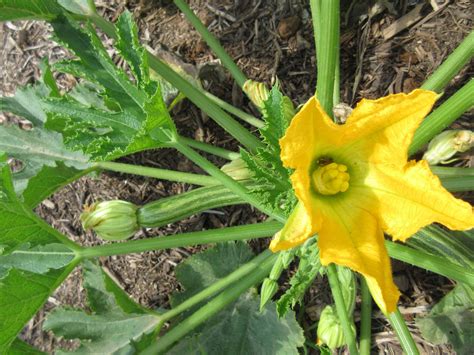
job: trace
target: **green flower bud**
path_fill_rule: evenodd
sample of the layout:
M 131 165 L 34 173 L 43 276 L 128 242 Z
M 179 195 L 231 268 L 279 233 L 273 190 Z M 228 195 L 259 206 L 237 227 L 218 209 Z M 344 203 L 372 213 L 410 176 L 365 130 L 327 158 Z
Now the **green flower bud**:
M 230 162 L 221 167 L 221 171 L 222 171 L 231 177 L 235 180 L 246 180 L 251 178 L 252 177 L 252 173 L 251 172 L 248 168 L 246 163 L 242 158 L 238 158 Z
M 136 213 L 137 209 L 137 206 L 129 202 L 118 200 L 113 200 L 96 203 L 88 207 L 86 207 L 80 218 L 84 229 L 93 229 L 102 239 L 114 241 L 127 239 L 139 230 Z
M 252 80 L 247 80 L 243 86 L 243 90 L 248 96 L 254 105 L 255 105 L 260 109 L 264 109 L 264 103 L 268 98 L 270 93 L 268 88 L 262 83 L 257 82 Z
M 260 304 L 260 310 L 261 312 L 264 308 L 267 302 L 275 295 L 278 290 L 278 284 L 276 281 L 269 278 L 265 278 L 263 282 L 261 287 Z
M 474 132 L 467 130 L 446 130 L 432 139 L 428 146 L 428 148 L 423 157 L 423 159 L 427 160 L 430 165 L 435 165 L 441 163 L 445 164 L 450 162 L 449 159 L 459 152 L 465 152 L 474 146 Z
M 343 330 L 338 318 L 334 306 L 326 306 L 322 312 L 320 318 L 318 325 L 317 331 L 318 343 L 320 345 L 325 344 L 332 350 L 333 350 L 344 345 L 345 341 Z M 352 324 L 352 330 L 355 334 L 355 329 Z
M 295 107 L 294 107 L 293 103 L 289 97 L 285 96 L 283 96 L 282 101 L 283 110 L 283 114 L 288 123 L 289 124 L 296 113 Z

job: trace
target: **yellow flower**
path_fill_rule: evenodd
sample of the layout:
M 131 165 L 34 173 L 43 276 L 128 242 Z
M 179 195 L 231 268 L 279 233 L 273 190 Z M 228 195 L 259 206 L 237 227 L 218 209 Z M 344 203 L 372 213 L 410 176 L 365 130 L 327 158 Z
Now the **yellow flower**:
M 324 112 L 316 98 L 312 97 L 294 118 L 284 137 L 280 141 L 282 162 L 287 167 L 295 169 L 291 181 L 299 202 L 283 229 L 275 235 L 270 247 L 273 252 L 302 244 L 306 239 L 317 233 L 322 265 L 334 263 L 348 267 L 362 274 L 366 279 L 375 301 L 384 313 L 392 313 L 396 308 L 399 292 L 392 279 L 390 260 L 384 245 L 384 231 L 395 240 L 404 241 L 421 228 L 436 221 L 454 230 L 466 230 L 474 227 L 474 215 L 470 204 L 455 198 L 441 186 L 439 179 L 432 173 L 426 161 L 407 161 L 407 154 L 414 132 L 423 119 L 430 111 L 437 98 L 437 93 L 424 90 L 416 90 L 408 94 L 395 94 L 376 100 L 362 100 L 353 111 L 344 125 L 336 125 Z

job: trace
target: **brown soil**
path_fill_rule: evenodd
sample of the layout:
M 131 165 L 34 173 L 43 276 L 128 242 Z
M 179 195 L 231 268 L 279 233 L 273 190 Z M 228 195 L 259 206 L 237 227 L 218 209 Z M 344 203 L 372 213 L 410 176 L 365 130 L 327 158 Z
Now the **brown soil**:
M 354 2 L 355 6 L 348 6 L 348 1 L 342 1 L 343 23 L 341 34 L 341 101 L 352 105 L 362 97 L 374 98 L 395 92 L 408 91 L 419 86 L 472 29 L 472 5 L 469 0 L 452 1 L 445 6 L 439 1 L 441 9 L 436 12 L 428 3 L 422 9 L 420 22 L 389 39 L 383 39 L 383 32 L 399 18 L 412 10 L 414 4 L 422 1 L 387 2 L 388 8 L 381 6 L 380 12 L 368 18 L 369 8 L 373 13 L 376 7 L 369 7 L 366 1 Z M 242 0 L 209 1 L 193 0 L 191 5 L 201 19 L 216 35 L 248 77 L 271 84 L 278 78 L 284 92 L 298 104 L 303 103 L 312 95 L 316 82 L 313 34 L 308 3 L 302 0 L 268 1 Z M 190 185 L 104 172 L 100 177 L 85 177 L 61 190 L 38 207 L 37 213 L 59 230 L 82 245 L 92 245 L 101 243 L 92 233 L 82 231 L 78 218 L 84 204 L 106 199 L 118 198 L 141 204 L 191 189 Z M 167 1 L 102 1 L 96 1 L 98 9 L 114 21 L 125 8 L 131 10 L 138 22 L 143 43 L 155 50 L 163 46 L 197 67 L 217 60 L 179 12 Z M 202 248 L 180 248 L 140 254 L 105 258 L 101 262 L 135 300 L 148 307 L 169 307 L 169 295 L 180 287 L 174 276 L 174 268 L 180 261 Z M 0 24 L 1 57 L 2 61 L 0 95 L 12 95 L 17 87 L 36 81 L 39 75 L 38 64 L 40 59 L 45 56 L 54 62 L 68 54 L 48 38 L 52 29 L 45 23 L 28 21 Z M 427 353 L 448 353 L 453 350 L 445 346 L 433 346 L 422 339 L 414 325 L 414 316 L 424 312 L 454 286 L 448 279 L 399 263 L 394 263 L 395 278 L 403 293 L 401 309 L 421 349 Z M 84 295 L 79 274 L 76 270 L 50 298 L 45 306 L 24 329 L 21 337 L 44 351 L 51 351 L 67 342 L 54 340 L 51 335 L 42 331 L 41 326 L 46 313 L 57 305 L 84 306 Z M 135 238 L 179 233 L 255 222 L 263 217 L 247 206 L 237 206 L 217 212 L 204 213 L 160 229 L 142 230 Z M 220 128 L 191 105 L 186 103 L 176 110 L 175 117 L 184 134 L 231 149 L 237 147 Z M 318 279 L 305 297 L 305 308 L 296 309 L 309 341 L 316 339 L 315 330 L 309 330 L 330 297 L 324 281 Z M 256 113 L 247 100 L 234 86 L 226 71 L 211 70 L 206 77 L 209 90 L 218 96 L 250 112 Z M 185 159 L 169 149 L 138 154 L 123 160 L 132 163 L 188 171 L 200 171 Z M 375 311 L 373 327 L 373 351 L 401 353 L 398 342 L 383 316 Z M 474 74 L 472 65 L 463 69 L 447 89 L 448 95 L 461 87 Z M 71 76 L 60 76 L 61 89 L 68 90 L 76 81 Z M 454 126 L 468 126 L 473 116 L 466 113 Z M 256 251 L 265 248 L 265 242 L 252 242 Z M 9 115 L 0 115 L 0 122 L 15 119 Z M 464 165 L 471 164 L 468 154 Z

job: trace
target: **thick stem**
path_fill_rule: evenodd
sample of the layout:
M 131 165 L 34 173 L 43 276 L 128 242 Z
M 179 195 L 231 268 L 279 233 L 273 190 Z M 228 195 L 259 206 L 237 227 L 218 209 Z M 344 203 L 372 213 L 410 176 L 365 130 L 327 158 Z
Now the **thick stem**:
M 123 173 L 151 177 L 164 180 L 186 183 L 203 186 L 220 185 L 219 181 L 210 176 L 182 172 L 163 169 L 142 166 L 112 162 L 94 162 L 94 168 L 101 169 Z
M 398 308 L 396 311 L 389 314 L 388 319 L 396 333 L 405 354 L 410 355 L 418 355 L 419 353 L 418 349 L 404 320 Z
M 471 191 L 474 185 L 474 168 L 464 168 L 448 167 L 430 166 L 432 172 L 439 177 L 443 186 L 448 190 L 452 192 Z
M 189 146 L 196 149 L 215 155 L 228 160 L 234 160 L 239 158 L 241 154 L 234 152 L 216 146 L 184 137 L 179 138 Z
M 435 91 L 439 93 L 442 92 L 456 74 L 460 71 L 462 67 L 468 63 L 474 54 L 474 30 L 461 42 L 461 44 L 457 47 L 425 82 L 421 87 L 423 89 Z
M 326 269 L 332 294 L 333 296 L 336 308 L 337 314 L 341 324 L 346 342 L 349 348 L 350 354 L 354 355 L 358 354 L 357 346 L 356 344 L 355 335 L 351 328 L 352 322 L 348 315 L 347 310 L 340 287 L 340 285 L 335 264 L 329 264 Z
M 160 323 L 163 324 L 183 312 L 205 300 L 218 292 L 240 280 L 252 271 L 265 260 L 272 255 L 271 251 L 267 249 L 249 262 L 240 267 L 235 271 L 214 283 L 207 288 L 188 299 L 174 308 L 163 314 L 160 318 Z
M 181 10 L 188 20 L 203 38 L 207 44 L 217 56 L 221 61 L 223 65 L 227 68 L 236 81 L 241 88 L 247 79 L 246 77 L 240 69 L 219 42 L 210 32 L 203 24 L 190 8 L 185 1 L 181 0 L 174 0 L 175 5 Z
M 470 79 L 466 84 L 429 115 L 425 119 L 416 131 L 409 150 L 409 156 L 417 152 L 435 136 L 448 126 L 474 105 L 474 79 Z
M 317 66 L 318 72 L 316 94 L 321 105 L 329 116 L 333 116 L 332 112 L 334 99 L 334 89 L 335 79 L 339 48 L 339 0 L 325 0 L 320 3 L 320 12 L 315 14 L 320 18 L 316 21 L 320 26 L 318 39 L 319 45 L 317 59 L 318 59 Z
M 386 240 L 385 243 L 389 256 L 395 259 L 406 262 L 444 276 L 448 278 L 474 286 L 474 272 L 458 265 L 454 264 L 445 258 L 430 254 Z
M 372 302 L 372 298 L 367 284 L 364 277 L 360 277 L 361 287 L 361 297 L 362 301 L 361 308 L 361 316 L 360 339 L 360 355 L 370 355 L 371 343 L 371 322 Z
M 248 289 L 257 283 L 261 282 L 269 273 L 278 255 L 273 253 L 260 263 L 252 272 L 230 287 L 225 290 L 190 316 L 178 324 L 155 343 L 146 349 L 143 353 L 145 355 L 159 354 L 165 352 L 172 344 L 181 339 L 192 330 L 218 312 L 234 301 L 243 293 Z
M 213 230 L 185 233 L 171 236 L 128 241 L 120 243 L 106 244 L 82 249 L 76 252 L 80 257 L 84 259 L 107 256 L 135 253 L 139 253 L 148 251 L 190 246 L 212 243 L 260 238 L 272 236 L 282 227 L 281 223 L 273 221 L 257 224 L 217 229 Z
M 175 148 L 200 167 L 220 182 L 230 190 L 247 202 L 268 215 L 284 223 L 286 219 L 285 215 L 281 212 L 270 209 L 264 204 L 244 186 L 230 177 L 215 166 L 188 146 L 179 137 L 175 147 Z

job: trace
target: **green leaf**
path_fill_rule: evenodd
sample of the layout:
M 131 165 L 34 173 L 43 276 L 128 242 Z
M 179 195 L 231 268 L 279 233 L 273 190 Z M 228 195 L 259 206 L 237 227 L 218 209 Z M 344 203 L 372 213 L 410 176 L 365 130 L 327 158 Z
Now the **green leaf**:
M 259 297 L 250 292 L 243 295 L 234 303 L 207 321 L 197 334 L 186 338 L 181 341 L 167 353 L 171 355 L 186 354 L 279 354 L 283 355 L 292 354 L 299 354 L 297 348 L 302 346 L 304 342 L 303 331 L 296 321 L 292 311 L 288 312 L 284 318 L 279 318 L 276 313 L 275 306 L 272 302 L 267 303 L 263 311 L 259 312 Z
M 49 90 L 43 85 L 37 85 L 33 86 L 26 86 L 17 90 L 14 97 L 0 97 L 0 111 L 5 112 L 10 112 L 27 119 L 36 125 L 41 127 L 46 120 L 46 115 L 41 106 L 41 97 L 49 96 Z
M 30 130 L 22 130 L 16 126 L 0 126 L 0 151 L 6 151 L 9 157 L 14 157 L 22 162 L 22 169 L 13 175 L 16 193 L 20 195 L 24 192 L 27 197 L 25 201 L 29 206 L 33 207 L 44 198 L 61 186 L 70 181 L 72 177 L 80 174 L 79 170 L 85 169 L 89 167 L 88 158 L 80 152 L 74 152 L 66 149 L 64 145 L 60 134 L 40 128 L 34 128 Z M 40 176 L 34 181 L 39 184 L 37 186 L 29 180 L 38 175 Z M 49 187 L 45 190 L 41 190 L 45 183 Z M 53 178 L 51 184 L 46 180 Z
M 0 337 L 0 349 L 6 349 L 13 341 L 18 333 L 42 305 L 54 290 L 74 268 L 74 261 L 66 267 L 58 270 L 53 270 L 43 275 L 12 269 L 0 284 Z M 23 244 L 29 243 L 31 247 L 56 243 L 61 243 L 76 249 L 75 244 L 52 228 L 34 214 L 18 200 L 14 190 L 9 167 L 6 161 L 6 156 L 2 155 L 0 159 L 0 243 L 3 247 L 4 253 L 9 253 Z
M 194 255 L 178 265 L 175 270 L 176 277 L 184 288 L 184 291 L 173 295 L 171 299 L 171 303 L 173 307 L 181 303 L 195 294 L 222 278 L 226 276 L 253 258 L 253 254 L 248 245 L 244 242 L 218 243 L 215 247 Z
M 45 245 L 39 245 L 35 247 L 31 247 L 29 243 L 19 245 L 7 255 L 0 255 L 0 280 L 8 275 L 8 270 L 13 268 L 38 274 L 44 274 L 53 269 L 60 269 L 66 266 L 75 258 L 75 252 L 63 244 L 54 243 Z
M 422 317 L 417 317 L 416 323 L 421 332 L 423 337 L 434 344 L 443 344 L 448 343 L 452 344 L 457 354 L 470 354 L 474 346 L 474 288 L 464 284 L 459 284 L 438 303 L 431 311 L 428 316 Z
M 75 14 L 85 16 L 91 16 L 97 13 L 96 12 L 95 6 L 93 0 L 73 0 L 75 1 L 67 0 L 58 0 L 59 5 L 61 6 L 68 11 Z
M 41 351 L 36 349 L 22 340 L 18 338 L 16 338 L 8 350 L 7 349 L 6 355 L 38 355 L 45 354 L 45 353 Z
M 298 269 L 290 280 L 290 287 L 277 302 L 277 311 L 279 316 L 282 317 L 286 315 L 297 303 L 301 303 L 305 293 L 315 278 L 321 270 L 321 265 L 319 257 L 319 250 L 313 240 L 309 240 L 298 250 L 297 255 L 300 259 L 299 262 Z
M 83 311 L 60 308 L 54 310 L 48 315 L 43 328 L 54 332 L 56 336 L 60 336 L 69 339 L 77 339 L 81 340 L 81 346 L 72 353 L 81 354 L 131 354 L 136 347 L 140 346 L 142 337 L 148 343 L 148 337 L 158 324 L 158 317 L 148 314 L 138 305 L 129 299 L 128 295 L 116 285 L 104 271 L 95 263 L 86 260 L 83 267 L 84 285 L 87 292 L 89 305 L 95 313 L 89 314 Z M 67 352 L 57 351 L 56 354 L 63 354 Z
M 474 269 L 474 230 L 466 231 L 448 231 L 436 225 L 431 225 L 420 230 L 405 242 L 411 247 L 438 256 L 442 256 L 448 259 L 452 262 L 459 265 L 470 269 Z
M 53 19 L 61 12 L 61 8 L 57 4 L 57 0 L 0 0 L 0 21 L 25 20 L 29 19 L 40 20 L 46 20 L 48 21 Z
M 259 310 L 260 306 L 259 295 L 251 291 L 242 295 L 237 301 L 220 312 L 203 324 L 190 336 L 184 339 L 167 353 L 172 354 L 200 354 L 204 353 L 215 354 L 298 354 L 297 347 L 303 346 L 304 340 L 303 332 L 295 320 L 294 313 L 290 311 L 282 320 L 277 316 L 274 303 L 268 302 L 261 313 Z M 213 248 L 192 256 L 176 268 L 176 276 L 184 288 L 184 292 L 174 295 L 172 299 L 173 306 L 193 295 L 227 275 L 252 258 L 253 254 L 248 246 L 243 242 L 219 243 Z

